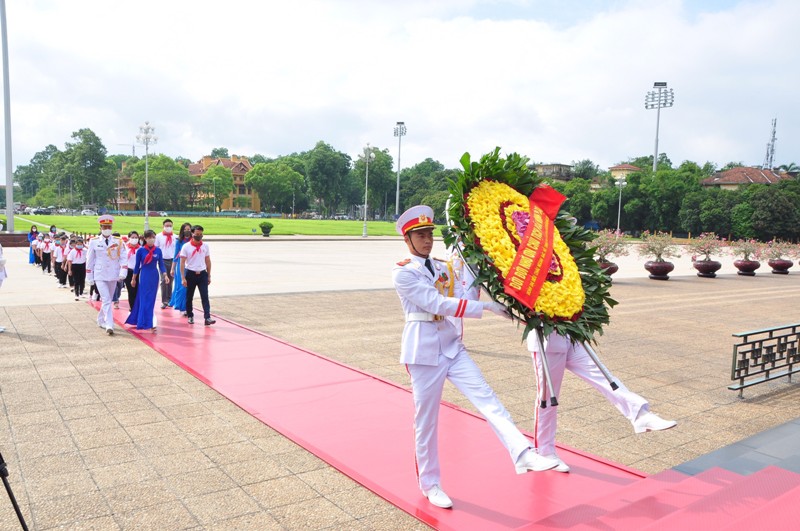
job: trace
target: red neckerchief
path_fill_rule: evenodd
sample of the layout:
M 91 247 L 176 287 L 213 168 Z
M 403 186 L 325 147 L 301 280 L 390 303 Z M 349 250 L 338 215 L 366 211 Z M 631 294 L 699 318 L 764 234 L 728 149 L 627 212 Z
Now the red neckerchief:
M 138 243 L 134 246 L 128 243 L 129 252 L 128 253 L 128 259 L 129 259 L 135 254 L 137 249 L 140 247 Z
M 195 248 L 192 253 L 192 257 L 199 252 L 202 246 L 202 241 L 198 242 L 191 238 L 190 243 Z
M 50 250 L 50 242 L 48 241 L 49 242 L 44 242 L 44 246 L 45 244 L 43 251 L 45 252 L 49 252 Z
M 147 256 L 143 259 L 144 264 L 148 264 L 152 261 L 155 249 L 156 249 L 155 245 L 152 247 L 148 247 L 146 244 L 144 247 L 145 249 L 149 249 Z
M 81 257 L 82 255 L 82 249 L 78 249 L 77 246 L 74 250 L 76 251 L 76 257 Z
M 169 246 L 172 244 L 172 240 L 173 234 L 171 233 L 167 233 L 162 231 L 162 233 L 166 238 L 166 245 Z

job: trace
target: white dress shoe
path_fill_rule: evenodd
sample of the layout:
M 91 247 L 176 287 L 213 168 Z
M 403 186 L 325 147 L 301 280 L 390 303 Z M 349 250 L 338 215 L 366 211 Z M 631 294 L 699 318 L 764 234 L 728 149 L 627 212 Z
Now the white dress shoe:
M 553 459 L 559 463 L 551 470 L 558 472 L 566 473 L 570 471 L 570 467 L 562 460 L 555 454 L 550 454 L 552 455 L 545 456 L 546 458 Z
M 633 423 L 634 427 L 635 433 L 642 433 L 650 431 L 656 431 L 665 430 L 673 427 L 678 423 L 673 420 L 666 420 L 653 413 L 648 411 L 648 412 L 639 415 Z
M 452 508 L 453 504 L 451 499 L 447 495 L 437 484 L 429 490 L 424 494 L 432 504 L 438 507 L 443 508 Z
M 558 461 L 550 457 L 546 457 L 538 454 L 532 449 L 528 449 L 519 457 L 515 465 L 515 467 L 517 474 L 523 474 L 529 471 L 543 471 L 552 469 L 558 466 Z

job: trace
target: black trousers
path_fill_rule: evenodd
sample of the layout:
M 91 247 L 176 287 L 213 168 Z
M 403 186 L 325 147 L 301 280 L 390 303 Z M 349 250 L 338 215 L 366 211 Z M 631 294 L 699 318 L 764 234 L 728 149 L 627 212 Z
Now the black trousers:
M 82 296 L 85 286 L 86 271 L 86 267 L 85 263 L 78 263 L 80 264 L 73 263 L 71 267 L 72 269 L 72 275 L 74 286 L 74 292 L 76 296 Z
M 138 290 L 138 283 L 136 287 L 130 285 L 133 277 L 133 269 L 128 268 L 126 276 L 124 280 L 125 285 L 128 296 L 128 300 L 131 310 L 133 309 L 137 294 Z
M 55 273 L 60 285 L 66 285 L 67 279 L 67 272 L 63 268 L 63 262 L 55 262 L 54 265 Z
M 161 287 L 161 296 L 162 304 L 166 304 L 168 305 L 171 299 L 173 288 L 173 277 L 171 271 L 173 260 L 171 259 L 164 259 L 165 268 L 167 273 L 167 280 L 165 281 L 162 279 L 160 287 Z
M 52 273 L 51 264 L 51 253 L 48 253 L 42 252 L 42 263 L 41 261 L 42 270 L 45 271 L 45 269 L 48 273 Z
M 204 315 L 204 319 L 210 319 L 210 305 L 208 295 L 208 275 L 207 271 L 196 272 L 186 269 L 185 271 L 187 284 L 186 289 L 186 307 L 187 317 L 193 317 L 193 305 L 192 305 L 195 289 L 196 287 L 200 294 Z

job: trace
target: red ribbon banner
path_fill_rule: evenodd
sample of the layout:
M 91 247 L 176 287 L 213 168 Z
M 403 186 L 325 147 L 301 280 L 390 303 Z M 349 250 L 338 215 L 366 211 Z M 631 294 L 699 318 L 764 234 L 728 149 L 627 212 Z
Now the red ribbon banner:
M 549 186 L 542 186 L 535 189 L 529 198 L 529 206 L 530 220 L 509 272 L 504 281 L 504 292 L 532 310 L 549 270 L 553 253 L 554 220 L 562 203 L 567 198 Z

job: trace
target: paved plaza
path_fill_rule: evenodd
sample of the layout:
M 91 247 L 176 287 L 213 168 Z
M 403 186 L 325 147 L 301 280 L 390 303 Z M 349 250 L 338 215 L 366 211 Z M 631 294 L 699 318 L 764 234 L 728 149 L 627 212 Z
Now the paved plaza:
M 0 289 L 0 325 L 8 329 L 0 337 L 0 451 L 9 465 L 9 479 L 31 529 L 426 529 L 425 525 L 371 493 L 257 420 L 123 330 L 108 338 L 95 324 L 96 313 L 86 302 L 77 302 L 26 262 L 26 249 L 5 249 L 10 277 Z M 568 373 L 561 391 L 558 442 L 651 473 L 672 467 L 800 416 L 800 385 L 779 381 L 746 390 L 744 401 L 726 388 L 730 381 L 732 333 L 797 322 L 796 301 L 800 292 L 800 272 L 782 276 L 763 271 L 753 278 L 737 276 L 727 259 L 717 280 L 694 277 L 687 258 L 677 259 L 675 276 L 667 282 L 648 280 L 638 257 L 624 257 L 611 292 L 620 304 L 611 311 L 612 323 L 598 340 L 597 351 L 613 373 L 630 388 L 648 398 L 654 411 L 680 422 L 674 430 L 639 435 L 601 396 Z M 209 240 L 213 255 L 212 311 L 216 314 L 405 386 L 410 383 L 404 367 L 397 362 L 403 315 L 388 272 L 405 253 L 400 238 L 338 239 L 293 238 Z M 521 429 L 532 430 L 535 395 L 533 370 L 519 330 L 499 317 L 466 322 L 465 343 Z M 16 516 L 0 491 L 0 529 L 14 529 Z M 472 407 L 448 383 L 444 399 L 472 411 Z M 386 456 L 406 460 L 413 467 L 413 456 Z

